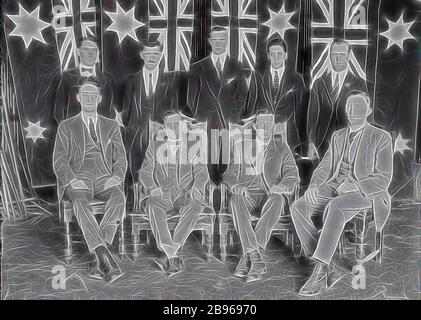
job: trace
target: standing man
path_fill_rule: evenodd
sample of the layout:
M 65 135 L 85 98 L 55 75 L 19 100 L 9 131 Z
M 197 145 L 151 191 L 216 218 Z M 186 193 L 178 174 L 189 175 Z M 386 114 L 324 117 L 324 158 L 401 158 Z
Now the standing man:
M 64 195 L 72 204 L 75 216 L 81 229 L 90 252 L 95 254 L 96 260 L 96 266 L 89 270 L 91 276 L 101 277 L 107 282 L 112 282 L 122 274 L 118 266 L 108 248 L 112 243 L 118 228 L 125 214 L 125 196 L 123 190 L 123 184 L 127 166 L 124 147 L 121 136 L 120 129 L 116 121 L 103 117 L 97 113 L 97 108 L 101 101 L 100 85 L 92 82 L 87 82 L 80 87 L 77 99 L 82 107 L 82 112 L 75 116 L 60 123 L 56 139 L 53 160 L 53 167 L 58 180 L 58 193 L 60 202 Z M 90 203 L 94 198 L 106 202 L 104 216 L 99 226 L 94 216 Z
M 229 129 L 229 122 L 238 123 L 244 110 L 248 89 L 247 82 L 240 64 L 239 64 L 228 56 L 228 30 L 222 27 L 214 27 L 211 31 L 209 41 L 211 48 L 211 52 L 209 56 L 195 63 L 191 66 L 187 93 L 188 104 L 195 119 L 200 122 L 207 121 L 209 130 L 214 130 Z M 221 163 L 217 164 L 213 163 L 212 158 L 221 160 L 220 151 L 214 148 L 219 146 L 215 146 L 209 152 L 210 175 L 212 180 L 218 184 L 221 180 L 222 175 L 227 167 Z
M 76 97 L 80 86 L 87 80 L 92 80 L 99 83 L 104 94 L 101 104 L 98 107 L 98 113 L 103 116 L 114 119 L 115 113 L 113 103 L 113 84 L 110 76 L 102 72 L 99 65 L 99 56 L 100 52 L 97 43 L 92 38 L 84 38 L 81 42 L 80 48 L 77 49 L 78 60 L 77 67 L 63 72 L 57 89 L 56 94 L 54 109 L 51 116 L 59 123 L 63 120 L 67 119 L 77 114 L 81 111 L 81 107 Z
M 346 126 L 346 118 L 343 112 L 345 108 L 346 100 L 350 92 L 356 90 L 368 93 L 366 81 L 355 74 L 356 71 L 351 69 L 350 60 L 352 49 L 348 42 L 341 40 L 336 40 L 331 43 L 329 54 L 329 65 L 325 74 L 315 81 L 310 90 L 310 97 L 307 120 L 308 148 L 308 155 L 310 159 L 315 160 L 321 159 L 329 147 L 329 142 L 333 133 L 337 130 Z
M 124 80 L 122 101 L 119 115 L 126 130 L 125 142 L 130 161 L 130 167 L 132 174 L 138 172 L 141 167 L 149 141 L 149 121 L 153 121 L 163 123 L 164 116 L 167 111 L 177 108 L 177 91 L 174 86 L 177 84 L 174 74 L 164 72 L 162 60 L 163 56 L 163 45 L 157 41 L 148 41 L 141 47 L 140 56 L 144 64 L 142 69 L 138 73 L 129 76 Z
M 313 176 L 309 187 L 303 198 L 295 202 L 291 209 L 292 220 L 306 255 L 311 256 L 316 263 L 312 274 L 307 282 L 300 290 L 300 294 L 308 296 L 319 294 L 328 288 L 329 282 L 334 282 L 330 276 L 339 274 L 330 265 L 341 235 L 347 222 L 354 218 L 362 210 L 373 209 L 376 231 L 382 231 L 390 213 L 391 205 L 391 199 L 388 190 L 392 178 L 393 162 L 393 151 L 391 135 L 386 132 L 367 123 L 367 118 L 371 113 L 370 100 L 366 93 L 356 92 L 347 97 L 346 112 L 349 126 L 334 133 L 328 150 Z M 313 219 L 323 217 L 323 226 L 320 231 L 314 224 Z
M 303 99 L 305 92 L 305 86 L 302 77 L 298 74 L 290 67 L 288 67 L 288 50 L 286 42 L 281 37 L 275 37 L 267 43 L 267 53 L 270 64 L 264 72 L 259 78 L 259 104 L 257 112 L 266 110 L 275 115 L 275 123 L 280 123 L 284 125 L 286 130 L 284 138 L 293 152 L 299 155 L 302 155 L 301 149 L 305 133 L 300 129 L 306 126 L 303 120 Z
M 270 114 L 262 114 L 257 117 L 257 121 L 253 129 L 255 138 L 248 141 L 244 131 L 244 139 L 233 137 L 233 157 L 238 161 L 232 161 L 222 179 L 232 194 L 229 207 L 243 248 L 243 254 L 234 274 L 239 277 L 246 278 L 248 282 L 260 280 L 266 270 L 265 264 L 262 260 L 260 252 L 265 249 L 270 238 L 274 227 L 278 223 L 281 216 L 295 187 L 299 182 L 298 170 L 293 156 L 288 146 L 283 140 L 282 134 L 274 127 L 274 116 Z M 260 217 L 255 230 L 252 225 L 252 217 L 255 213 Z M 250 144 L 256 144 L 255 155 L 255 162 Z
M 182 141 L 186 131 L 181 132 L 181 126 L 182 120 L 180 114 L 171 112 L 165 117 L 165 130 L 157 132 L 147 150 L 146 157 L 139 175 L 143 187 L 149 197 L 146 201 L 146 210 L 150 219 L 151 227 L 159 248 L 165 253 L 167 258 L 164 268 L 170 276 L 184 270 L 184 264 L 178 253 L 193 230 L 203 211 L 207 207 L 206 202 L 205 191 L 209 181 L 209 176 L 206 163 L 195 163 L 194 159 L 190 159 L 191 153 L 188 147 L 188 141 Z M 167 221 L 175 216 L 180 216 L 177 225 L 172 236 Z

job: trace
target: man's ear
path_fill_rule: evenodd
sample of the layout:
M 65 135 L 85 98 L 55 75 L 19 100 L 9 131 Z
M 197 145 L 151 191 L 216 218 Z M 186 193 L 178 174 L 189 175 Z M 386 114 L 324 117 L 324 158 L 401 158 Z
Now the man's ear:
M 102 101 L 102 95 L 99 95 L 98 98 L 98 103 L 99 105 Z
M 77 93 L 76 96 L 77 101 L 80 103 L 81 103 L 81 98 L 79 93 Z

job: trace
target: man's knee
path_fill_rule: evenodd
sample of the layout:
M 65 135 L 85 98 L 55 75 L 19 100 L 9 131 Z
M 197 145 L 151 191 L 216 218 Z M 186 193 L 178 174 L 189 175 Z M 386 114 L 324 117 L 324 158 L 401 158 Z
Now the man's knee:
M 290 210 L 291 214 L 293 217 L 299 215 L 299 214 L 303 214 L 306 210 L 305 211 L 307 205 L 306 201 L 304 197 L 301 197 L 301 198 L 295 201 L 291 206 Z
M 267 204 L 269 206 L 273 206 L 277 207 L 281 209 L 284 207 L 287 202 L 285 196 L 277 194 L 272 194 L 268 197 Z
M 90 192 L 86 190 L 79 190 L 69 189 L 65 191 L 65 199 L 66 199 L 73 203 L 76 201 L 79 201 L 86 202 L 90 201 L 92 197 Z
M 188 208 L 188 210 L 186 210 L 183 208 L 182 210 L 191 215 L 200 215 L 202 212 L 202 204 L 200 201 L 191 199 L 192 200 L 189 200 L 185 207 L 186 208 Z

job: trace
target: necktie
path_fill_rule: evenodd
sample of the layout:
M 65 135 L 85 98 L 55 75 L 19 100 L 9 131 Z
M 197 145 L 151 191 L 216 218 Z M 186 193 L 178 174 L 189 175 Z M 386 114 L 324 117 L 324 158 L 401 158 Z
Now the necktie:
M 275 88 L 278 89 L 279 87 L 280 78 L 279 77 L 279 72 L 277 71 L 275 71 L 274 84 Z
M 97 137 L 95 129 L 94 122 L 91 118 L 89 121 L 89 127 L 90 135 L 92 139 L 96 144 L 97 142 Z
M 153 86 L 152 73 L 150 73 L 149 76 L 149 91 L 148 95 L 150 98 L 153 94 Z
M 216 66 L 219 77 L 221 77 L 222 69 L 222 65 L 221 60 L 219 57 L 216 63 Z

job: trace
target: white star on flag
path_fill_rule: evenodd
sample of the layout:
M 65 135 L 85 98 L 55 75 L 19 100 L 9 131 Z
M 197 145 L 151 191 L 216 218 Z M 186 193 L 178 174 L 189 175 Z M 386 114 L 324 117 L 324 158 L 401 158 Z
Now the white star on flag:
M 401 153 L 402 155 L 406 152 L 404 151 L 411 151 L 411 147 L 410 149 L 409 144 L 411 141 L 410 139 L 405 139 L 403 138 L 401 133 L 400 132 L 395 142 L 394 151 L 394 153 Z
M 40 122 L 39 120 L 37 123 L 33 123 L 29 121 L 28 122 L 28 127 L 23 129 L 27 132 L 26 138 L 28 139 L 32 139 L 34 143 L 36 143 L 38 139 L 45 139 L 45 137 L 43 135 L 43 134 L 46 130 L 46 128 L 41 127 Z
M 20 3 L 19 6 L 19 15 L 6 15 L 14 22 L 15 26 L 14 30 L 8 35 L 10 36 L 21 37 L 24 42 L 26 50 L 32 42 L 32 40 L 36 40 L 46 45 L 46 42 L 42 35 L 42 31 L 50 26 L 50 23 L 40 20 L 39 16 L 40 12 L 40 5 L 30 13 L 24 9 Z
M 135 7 L 126 12 L 122 9 L 118 2 L 116 5 L 116 12 L 104 12 L 109 16 L 113 23 L 105 31 L 112 31 L 118 34 L 119 41 L 120 45 L 124 39 L 128 36 L 134 40 L 139 41 L 136 34 L 136 30 L 141 27 L 145 25 L 137 20 L 135 17 Z
M 270 28 L 270 31 L 268 37 L 269 39 L 273 34 L 277 33 L 283 38 L 284 38 L 285 32 L 288 30 L 292 29 L 296 29 L 290 22 L 291 17 L 295 14 L 295 10 L 294 12 L 287 13 L 285 10 L 285 6 L 283 5 L 282 7 L 277 13 L 269 9 L 270 17 L 270 19 L 264 23 L 262 24 Z
M 404 41 L 411 39 L 415 39 L 415 37 L 411 34 L 409 30 L 410 30 L 415 21 L 405 23 L 403 17 L 403 12 L 401 16 L 396 23 L 386 19 L 389 25 L 389 29 L 380 35 L 388 39 L 388 45 L 386 51 L 393 46 L 396 45 L 403 51 Z

